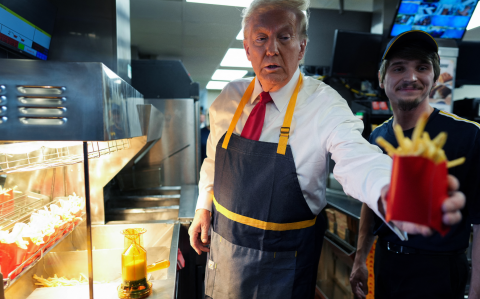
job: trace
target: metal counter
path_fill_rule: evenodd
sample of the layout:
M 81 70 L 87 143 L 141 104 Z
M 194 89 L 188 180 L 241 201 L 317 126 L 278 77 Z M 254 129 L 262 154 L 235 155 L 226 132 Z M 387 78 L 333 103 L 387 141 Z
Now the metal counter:
M 180 233 L 180 224 L 175 220 L 168 223 L 160 223 L 156 222 L 102 225 L 92 227 L 92 238 L 96 247 L 93 251 L 93 277 L 96 282 L 108 281 L 104 283 L 94 284 L 94 298 L 118 298 L 117 289 L 121 282 L 121 255 L 123 251 L 123 237 L 119 232 L 125 228 L 134 227 L 146 228 L 147 232 L 144 240 L 147 251 L 147 259 L 148 265 L 164 258 L 171 261 L 169 268 L 151 273 L 151 281 L 153 285 L 153 293 L 148 297 L 154 299 L 175 298 L 176 289 L 178 244 Z M 88 285 L 83 285 L 68 287 L 34 288 L 31 277 L 35 274 L 39 276 L 50 277 L 54 275 L 71 277 L 78 274 L 87 272 L 86 249 L 80 230 L 76 230 L 50 252 L 24 276 L 7 290 L 6 298 L 20 298 L 26 295 L 28 299 L 50 298 L 48 299 L 64 298 L 67 293 L 69 298 L 89 298 Z
M 358 220 L 360 219 L 361 210 L 362 206 L 362 202 L 347 195 L 343 191 L 326 188 L 326 192 L 327 208 L 331 207 L 340 211 Z

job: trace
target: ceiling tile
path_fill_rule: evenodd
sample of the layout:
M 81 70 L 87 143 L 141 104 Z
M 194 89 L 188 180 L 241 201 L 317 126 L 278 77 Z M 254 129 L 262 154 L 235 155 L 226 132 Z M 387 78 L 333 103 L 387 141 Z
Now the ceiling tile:
M 130 0 L 131 11 L 130 18 L 141 18 L 143 19 L 148 18 L 161 20 L 166 21 L 181 21 L 184 2 L 183 4 L 181 1 L 141 0 Z

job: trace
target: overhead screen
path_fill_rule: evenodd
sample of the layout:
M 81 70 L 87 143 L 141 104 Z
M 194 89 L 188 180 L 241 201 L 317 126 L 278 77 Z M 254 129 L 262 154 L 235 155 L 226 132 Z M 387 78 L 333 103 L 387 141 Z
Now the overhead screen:
M 334 40 L 334 46 L 330 71 L 330 75 L 333 76 L 348 78 L 371 79 L 376 79 L 381 55 L 381 47 L 382 35 L 369 33 L 355 32 L 336 30 Z
M 419 1 L 406 1 L 404 0 L 400 2 L 398 9 L 390 35 L 395 36 L 410 30 L 422 30 L 427 32 L 435 38 L 456 39 L 461 39 L 465 32 L 467 26 L 477 5 L 478 0 L 441 0 Z
M 465 84 L 468 85 L 480 85 L 480 59 L 476 58 L 480 55 L 480 42 L 467 42 L 463 41 L 458 43 L 459 50 L 459 54 L 457 60 L 456 74 L 455 83 L 457 87 Z
M 18 0 L 12 1 L 0 0 L 0 45 L 14 51 L 20 52 L 29 57 L 38 59 L 47 60 L 52 36 L 56 10 L 48 1 L 26 0 Z

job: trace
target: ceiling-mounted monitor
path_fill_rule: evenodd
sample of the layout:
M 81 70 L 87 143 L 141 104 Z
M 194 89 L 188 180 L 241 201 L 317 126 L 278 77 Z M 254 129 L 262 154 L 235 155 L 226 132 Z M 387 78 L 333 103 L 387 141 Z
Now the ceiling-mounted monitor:
M 381 57 L 381 49 L 382 35 L 378 34 L 365 33 L 361 32 L 345 31 L 336 29 L 335 33 L 332 57 L 330 68 L 330 76 L 349 78 L 368 79 L 377 79 L 378 67 Z
M 395 18 L 390 32 L 390 36 L 396 36 L 404 32 L 411 30 L 419 30 L 426 31 L 435 38 L 454 39 L 462 39 L 467 27 L 479 0 L 436 0 L 414 1 L 401 0 L 399 4 Z
M 48 0 L 0 0 L 0 46 L 8 49 L 11 51 L 19 52 L 30 58 L 35 58 L 44 60 L 48 57 L 55 19 L 57 9 Z

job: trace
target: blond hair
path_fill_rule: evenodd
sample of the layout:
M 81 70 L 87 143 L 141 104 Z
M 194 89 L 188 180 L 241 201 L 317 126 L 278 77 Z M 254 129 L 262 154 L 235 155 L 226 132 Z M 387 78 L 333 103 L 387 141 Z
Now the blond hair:
M 278 9 L 282 9 L 289 10 L 295 13 L 297 18 L 297 23 L 300 26 L 296 29 L 300 32 L 300 37 L 303 39 L 307 39 L 308 17 L 305 12 L 306 12 L 310 4 L 310 0 L 254 0 L 250 5 L 243 10 L 242 15 L 242 26 L 244 29 L 244 33 L 249 20 L 254 13 L 261 13 L 269 10 Z

